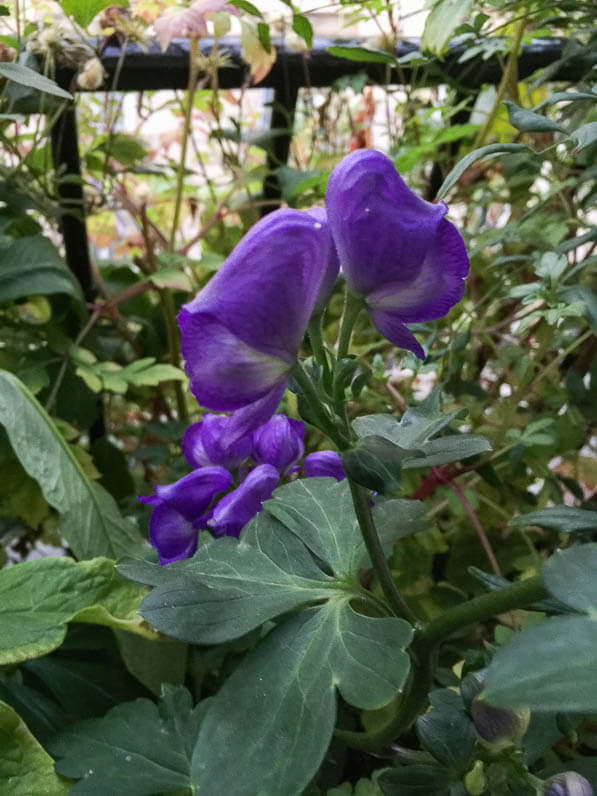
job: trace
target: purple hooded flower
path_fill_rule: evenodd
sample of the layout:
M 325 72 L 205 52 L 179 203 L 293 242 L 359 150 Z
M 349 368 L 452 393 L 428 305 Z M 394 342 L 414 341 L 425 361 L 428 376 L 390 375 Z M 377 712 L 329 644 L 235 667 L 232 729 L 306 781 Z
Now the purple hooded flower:
M 229 434 L 239 436 L 263 424 L 274 413 L 284 391 L 317 298 L 333 244 L 327 227 L 307 213 L 296 210 L 283 209 L 271 213 L 256 224 L 240 242 L 217 273 L 192 302 L 183 306 L 179 318 L 182 334 L 182 347 L 192 391 L 200 404 L 213 411 L 235 411 Z
M 389 158 L 377 151 L 358 150 L 348 155 L 331 173 L 326 198 L 328 219 L 346 282 L 351 290 L 364 298 L 366 307 L 375 326 L 393 344 L 411 351 L 423 360 L 424 351 L 405 324 L 437 319 L 445 315 L 464 295 L 464 280 L 469 270 L 469 263 L 463 239 L 457 229 L 444 218 L 448 209 L 443 202 L 433 204 L 420 199 L 407 187 Z
M 196 468 L 204 466 L 217 465 L 232 470 L 236 469 L 250 457 L 253 441 L 251 432 L 230 441 L 228 431 L 233 421 L 232 416 L 205 414 L 201 421 L 190 426 L 185 432 L 182 439 L 182 452 L 190 466 Z
M 215 496 L 228 488 L 232 482 L 232 476 L 223 467 L 205 467 L 193 472 L 172 484 L 155 486 L 156 495 L 149 497 L 140 497 L 139 500 L 154 507 L 150 520 L 150 542 L 158 551 L 160 564 L 167 564 L 190 556 L 195 552 L 197 544 L 198 528 L 204 527 L 207 511 Z
M 339 453 L 330 450 L 313 452 L 306 457 L 303 464 L 305 473 L 307 477 L 332 477 L 339 481 L 343 480 L 346 476 Z
M 305 427 L 303 422 L 289 418 L 281 414 L 276 414 L 266 423 L 253 433 L 253 459 L 259 464 L 271 464 L 282 474 L 286 474 L 303 455 L 304 451 L 303 439 L 305 431 Z
M 576 772 L 568 771 L 557 775 L 547 780 L 544 784 L 543 792 L 544 796 L 593 796 L 594 792 L 590 783 L 587 779 Z
M 270 499 L 279 479 L 279 474 L 275 467 L 269 464 L 264 464 L 258 466 L 250 472 L 240 486 L 222 498 L 214 508 L 208 524 L 212 529 L 215 536 L 231 536 L 238 537 L 243 528 L 261 509 L 263 501 Z
M 325 265 L 324 273 L 314 310 L 317 313 L 323 313 L 327 305 L 334 288 L 339 271 L 339 260 L 335 245 L 332 244 L 327 262 Z M 329 229 L 327 214 L 326 210 L 321 207 L 315 207 L 306 212 L 327 229 Z

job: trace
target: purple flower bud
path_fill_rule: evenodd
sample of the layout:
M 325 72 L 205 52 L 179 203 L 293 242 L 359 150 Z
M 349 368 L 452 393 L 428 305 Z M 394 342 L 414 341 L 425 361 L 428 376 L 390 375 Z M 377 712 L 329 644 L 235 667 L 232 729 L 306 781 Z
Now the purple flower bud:
M 240 486 L 222 498 L 214 508 L 209 524 L 216 536 L 231 536 L 238 537 L 244 526 L 261 510 L 263 501 L 270 499 L 279 479 L 279 474 L 276 468 L 269 464 L 264 464 L 258 466 L 250 472 Z
M 330 251 L 328 260 L 325 266 L 324 275 L 314 309 L 315 313 L 322 313 L 326 307 L 335 285 L 339 270 L 339 260 L 335 245 L 331 244 Z M 327 229 L 329 229 L 327 214 L 325 209 L 320 207 L 316 207 L 311 209 L 307 212 Z
M 442 318 L 464 296 L 464 280 L 469 270 L 469 263 L 463 239 L 455 227 L 444 218 L 448 209 L 443 202 L 432 204 L 421 199 L 408 188 L 396 170 L 391 160 L 380 152 L 369 150 L 357 150 L 346 157 L 332 172 L 327 189 L 326 202 L 329 223 L 347 284 L 353 292 L 362 296 L 373 323 L 382 334 L 395 345 L 411 351 L 423 360 L 424 351 L 405 324 Z
M 303 422 L 289 418 L 281 414 L 277 414 L 253 433 L 253 458 L 259 464 L 271 464 L 282 474 L 286 474 L 303 455 L 304 451 L 303 439 L 305 431 L 305 427 Z
M 517 745 L 527 731 L 530 719 L 530 712 L 528 708 L 521 708 L 517 710 L 513 710 L 495 707 L 483 701 L 482 695 L 475 697 L 471 705 L 471 713 L 475 729 L 481 740 L 486 746 L 494 751 Z
M 591 785 L 587 779 L 576 772 L 568 771 L 559 774 L 545 781 L 543 793 L 544 796 L 593 796 L 594 791 Z
M 228 471 L 220 467 L 205 467 L 193 472 L 172 484 L 155 486 L 156 494 L 150 497 L 140 497 L 139 500 L 154 507 L 150 520 L 150 542 L 158 551 L 160 564 L 167 564 L 190 556 L 195 552 L 197 544 L 197 528 L 202 526 L 205 514 L 216 495 L 225 490 L 232 484 L 232 478 Z
M 190 466 L 195 468 L 205 466 L 216 465 L 231 469 L 235 469 L 249 458 L 252 448 L 252 434 L 248 433 L 236 439 L 230 440 L 228 430 L 233 421 L 231 416 L 206 414 L 201 421 L 190 426 L 185 432 L 182 439 L 182 451 Z
M 332 477 L 339 481 L 343 480 L 346 476 L 339 454 L 334 451 L 327 450 L 325 451 L 320 451 L 309 454 L 304 460 L 304 470 L 307 477 L 327 476 Z
M 268 215 L 257 223 L 238 244 L 220 269 L 193 301 L 183 306 L 179 318 L 182 334 L 182 349 L 192 390 L 199 403 L 213 411 L 238 410 L 230 425 L 237 437 L 263 424 L 275 411 L 283 393 L 316 301 L 333 244 L 328 228 L 304 211 L 281 209 Z

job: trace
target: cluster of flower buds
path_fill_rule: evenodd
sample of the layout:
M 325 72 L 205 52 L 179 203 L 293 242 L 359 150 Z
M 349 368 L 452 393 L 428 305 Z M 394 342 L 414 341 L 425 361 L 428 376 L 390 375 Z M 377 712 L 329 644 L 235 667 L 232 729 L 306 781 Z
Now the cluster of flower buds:
M 199 531 L 210 529 L 215 536 L 239 536 L 242 529 L 261 509 L 262 502 L 270 498 L 280 479 L 299 470 L 298 463 L 304 455 L 304 423 L 277 413 L 262 426 L 239 437 L 229 435 L 229 429 L 234 423 L 234 416 L 206 414 L 201 421 L 190 426 L 182 438 L 183 454 L 193 471 L 173 484 L 156 486 L 155 495 L 139 499 L 154 508 L 150 520 L 150 542 L 158 549 L 160 563 L 164 564 L 194 555 Z M 339 480 L 345 476 L 339 455 L 332 451 L 321 451 L 309 455 L 305 460 L 306 475 L 331 475 Z

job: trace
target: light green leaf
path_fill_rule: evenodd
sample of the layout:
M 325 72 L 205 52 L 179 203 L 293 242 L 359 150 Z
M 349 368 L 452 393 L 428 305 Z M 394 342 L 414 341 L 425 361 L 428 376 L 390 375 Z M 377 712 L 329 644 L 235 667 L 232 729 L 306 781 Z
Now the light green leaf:
M 597 580 L 595 576 L 597 572 L 597 543 L 590 543 L 554 553 L 543 566 L 541 570 L 542 579 L 549 592 L 558 599 L 575 610 L 587 613 L 597 619 Z
M 430 52 L 440 56 L 445 53 L 457 27 L 468 18 L 473 5 L 472 0 L 438 0 L 434 5 L 426 20 L 421 41 L 421 50 Z
M 156 696 L 160 694 L 161 688 L 164 683 L 176 685 L 183 685 L 187 668 L 187 645 L 161 636 L 152 640 L 138 634 L 115 630 L 116 637 L 123 662 L 129 672 Z
M 562 127 L 551 119 L 543 115 L 523 108 L 510 101 L 505 101 L 508 112 L 508 118 L 511 125 L 521 132 L 562 132 Z
M 58 86 L 54 81 L 47 78 L 36 71 L 28 67 L 18 63 L 0 62 L 0 76 L 19 84 L 49 94 L 65 99 L 69 100 L 73 99 L 72 95 Z
M 117 557 L 140 554 L 143 548 L 140 537 L 134 525 L 121 516 L 114 500 L 108 492 L 88 478 L 66 442 L 59 433 L 51 419 L 29 390 L 13 374 L 0 370 L 0 424 L 4 426 L 13 449 L 26 472 L 37 481 L 47 502 L 60 513 L 60 531 L 77 558 L 91 558 L 95 556 Z
M 7 704 L 0 702 L 0 784 L 0 792 L 14 796 L 65 796 L 70 792 L 67 783 L 55 773 L 53 760 L 41 746 L 15 711 Z
M 246 0 L 230 0 L 231 5 L 233 5 L 238 8 L 253 16 L 260 18 L 262 18 L 262 14 L 256 6 Z
M 313 40 L 313 28 L 308 18 L 301 14 L 295 14 L 293 18 L 293 31 L 305 41 L 307 48 L 311 49 Z
M 588 531 L 597 529 L 597 512 L 563 505 L 552 507 L 532 512 L 512 518 L 509 524 L 518 527 L 535 525 L 566 533 Z
M 180 270 L 175 268 L 162 268 L 155 272 L 149 277 L 152 284 L 159 288 L 167 288 L 187 292 L 191 292 L 193 287 L 190 279 L 187 274 Z
M 330 743 L 336 717 L 336 688 L 349 703 L 362 708 L 375 709 L 387 704 L 405 683 L 410 661 L 404 650 L 413 632 L 404 621 L 393 617 L 374 619 L 356 614 L 342 596 L 322 607 L 302 612 L 271 632 L 257 649 L 247 656 L 220 690 L 208 708 L 196 743 L 192 764 L 192 781 L 197 790 L 206 796 L 234 793 L 242 780 L 244 794 L 282 793 L 286 796 L 298 796 L 316 772 Z
M 327 48 L 327 52 L 337 57 L 344 58 L 348 60 L 371 63 L 396 64 L 396 56 L 385 51 L 372 48 L 368 48 L 360 46 L 332 46 Z
M 56 249 L 48 239 L 40 235 L 19 238 L 6 248 L 0 250 L 0 304 L 36 294 L 53 294 L 64 293 L 83 303 L 83 298 L 79 286 Z
M 49 742 L 50 751 L 57 757 L 56 770 L 65 776 L 80 780 L 76 786 L 76 794 L 117 794 L 121 796 L 138 796 L 142 794 L 168 793 L 190 787 L 190 761 L 205 703 L 193 708 L 190 695 L 185 688 L 165 685 L 157 705 L 147 699 L 139 699 L 115 706 L 102 718 L 77 723 Z
M 589 122 L 576 129 L 576 130 L 570 133 L 570 137 L 576 144 L 574 151 L 576 153 L 597 142 L 597 122 Z
M 444 180 L 437 193 L 436 199 L 443 199 L 454 185 L 456 184 L 465 171 L 477 161 L 480 160 L 484 161 L 504 154 L 508 154 L 525 151 L 531 151 L 529 148 L 521 144 L 509 144 L 495 143 L 474 150 L 460 160 L 458 164 L 452 169 Z
M 95 17 L 104 9 L 115 4 L 110 0 L 61 0 L 62 10 L 68 15 L 72 16 L 77 23 L 83 27 L 86 28 Z M 128 0 L 118 0 L 118 8 L 128 8 L 129 4 Z
M 488 669 L 484 700 L 500 707 L 529 707 L 532 711 L 552 712 L 579 712 L 584 713 L 597 711 L 597 620 L 582 616 L 566 616 L 549 619 L 518 634 L 507 644 L 499 649 Z
M 81 622 L 103 625 L 141 634 L 151 638 L 156 635 L 141 620 L 138 610 L 145 591 L 122 580 L 116 574 L 113 563 L 107 559 L 97 558 L 90 561 L 78 562 L 66 557 L 46 557 L 0 570 L 0 622 L 2 629 L 0 640 L 0 664 L 14 663 L 47 654 L 58 647 L 64 639 L 68 622 Z

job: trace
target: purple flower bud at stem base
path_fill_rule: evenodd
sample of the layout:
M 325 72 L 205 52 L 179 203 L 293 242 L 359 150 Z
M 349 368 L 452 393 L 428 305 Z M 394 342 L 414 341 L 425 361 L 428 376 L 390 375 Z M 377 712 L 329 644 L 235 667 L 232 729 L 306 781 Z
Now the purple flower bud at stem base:
M 215 536 L 231 536 L 238 537 L 244 526 L 261 510 L 263 501 L 270 499 L 279 479 L 279 474 L 276 468 L 268 464 L 262 464 L 251 471 L 241 485 L 220 500 L 214 509 L 208 524 L 212 529 Z
M 287 474 L 303 455 L 304 451 L 303 437 L 306 429 L 303 422 L 289 418 L 284 415 L 277 414 L 253 433 L 253 459 L 259 464 L 268 464 L 276 467 L 281 474 Z
M 529 708 L 522 708 L 515 710 L 500 708 L 490 705 L 484 701 L 480 695 L 473 700 L 471 707 L 471 713 L 475 729 L 482 743 L 489 749 L 496 752 L 508 747 L 517 745 L 527 731 L 531 715 Z
M 572 771 L 568 771 L 554 776 L 544 782 L 543 796 L 594 796 L 594 791 L 589 781 L 584 777 L 577 773 Z
M 343 480 L 346 476 L 343 467 L 340 455 L 334 451 L 328 450 L 314 452 L 305 457 L 303 466 L 307 477 L 332 477 L 339 481 Z
M 185 432 L 182 439 L 182 451 L 190 466 L 195 468 L 212 465 L 221 466 L 233 471 L 249 458 L 252 448 L 252 436 L 250 432 L 238 437 L 234 431 L 231 435 L 230 430 L 234 423 L 234 416 L 206 414 L 199 423 L 191 425 Z

